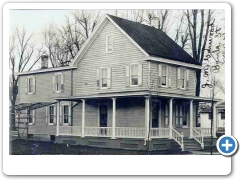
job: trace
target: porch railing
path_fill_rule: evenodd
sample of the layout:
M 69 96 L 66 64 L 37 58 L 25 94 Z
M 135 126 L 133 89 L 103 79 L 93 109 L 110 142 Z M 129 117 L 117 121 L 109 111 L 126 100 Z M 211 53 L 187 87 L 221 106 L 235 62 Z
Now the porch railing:
M 172 136 L 175 141 L 181 146 L 182 151 L 184 151 L 183 136 L 183 134 L 181 134 L 178 132 L 173 128 L 172 129 Z
M 145 138 L 145 128 L 133 127 L 116 127 L 115 130 L 115 137 L 120 138 Z M 107 137 L 111 137 L 112 135 L 112 127 L 85 127 L 84 130 L 84 136 Z M 82 134 L 82 127 L 80 126 L 59 126 L 59 135 L 77 136 L 81 136 Z M 168 128 L 151 128 L 149 133 L 149 137 L 152 138 L 169 138 L 169 133 L 170 129 Z
M 169 128 L 151 128 L 150 131 L 150 138 L 169 138 L 169 130 L 170 132 Z
M 195 127 L 196 130 L 204 136 L 211 136 L 211 128 Z M 213 133 L 214 132 L 214 128 L 212 128 Z
M 106 137 L 111 137 L 112 135 L 112 128 L 110 127 L 85 127 L 85 136 L 91 136 Z
M 81 126 L 60 126 L 59 129 L 59 134 L 62 135 L 66 135 L 77 136 L 81 136 L 82 134 L 82 130 Z
M 194 128 L 192 128 L 193 134 L 193 138 L 200 144 L 202 149 L 204 149 L 204 136 L 198 131 Z
M 145 136 L 145 128 L 129 127 L 116 127 L 115 130 L 115 135 L 116 137 L 127 138 L 144 138 Z

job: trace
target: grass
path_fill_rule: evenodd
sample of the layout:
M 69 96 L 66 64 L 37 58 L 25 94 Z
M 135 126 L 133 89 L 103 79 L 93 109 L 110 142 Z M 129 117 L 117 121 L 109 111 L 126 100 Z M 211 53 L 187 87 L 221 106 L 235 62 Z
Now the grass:
M 26 140 L 16 139 L 12 141 L 10 141 L 10 154 L 15 155 L 148 155 L 147 151 L 133 150 L 115 149 L 103 148 L 86 146 L 78 145 L 71 145 L 67 146 L 66 144 L 58 144 L 51 142 L 46 142 L 38 141 Z M 171 151 L 153 151 L 149 152 L 149 154 L 154 155 L 181 155 L 192 154 L 191 152 Z

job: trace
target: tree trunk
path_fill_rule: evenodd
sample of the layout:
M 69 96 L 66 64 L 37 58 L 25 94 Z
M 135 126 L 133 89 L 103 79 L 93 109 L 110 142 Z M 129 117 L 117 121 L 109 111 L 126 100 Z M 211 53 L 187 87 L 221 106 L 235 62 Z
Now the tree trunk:
M 197 70 L 196 73 L 196 85 L 195 94 L 196 96 L 200 96 L 201 82 L 201 70 Z
M 10 117 L 11 121 L 10 122 L 10 127 L 13 131 L 16 127 L 15 126 L 15 111 L 16 97 L 13 95 L 11 102 L 11 107 L 10 114 L 11 112 Z

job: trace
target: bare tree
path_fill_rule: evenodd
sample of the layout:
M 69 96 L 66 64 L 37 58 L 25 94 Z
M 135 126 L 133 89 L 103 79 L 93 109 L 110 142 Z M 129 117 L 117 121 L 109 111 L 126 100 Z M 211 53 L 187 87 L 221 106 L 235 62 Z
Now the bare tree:
M 100 12 L 98 11 L 79 10 L 78 10 L 75 11 L 71 13 L 75 19 L 76 23 L 78 23 L 80 26 L 79 33 L 81 33 L 84 38 L 87 39 L 96 26 L 100 18 Z
M 188 29 L 190 37 L 192 54 L 195 61 L 202 65 L 205 53 L 205 49 L 208 38 L 209 31 L 209 27 L 211 24 L 212 16 L 213 12 L 210 10 L 208 10 L 206 19 L 205 20 L 205 14 L 204 16 L 205 10 L 192 10 L 190 14 L 190 12 L 188 9 L 185 13 L 187 19 L 188 25 Z M 196 72 L 196 90 L 195 92 L 196 96 L 200 96 L 201 75 L 201 72 L 200 70 Z M 200 29 L 198 26 L 197 22 L 200 22 Z M 200 20 L 198 17 L 199 13 L 200 15 Z
M 31 70 L 41 57 L 42 53 L 42 48 L 39 48 L 36 52 L 35 48 L 30 42 L 31 39 L 33 34 L 27 35 L 26 31 L 24 28 L 20 30 L 16 28 L 14 33 L 10 38 L 9 54 L 10 72 L 10 88 L 9 99 L 11 103 L 11 111 L 10 109 L 11 117 L 11 127 L 15 127 L 15 116 L 14 107 L 16 103 L 18 92 L 18 77 L 16 77 L 14 73 L 18 72 L 22 72 L 26 70 L 28 71 Z M 36 55 L 36 57 L 32 58 Z
M 49 56 L 52 67 L 63 66 L 69 65 L 69 64 L 75 57 L 80 50 L 83 44 L 90 35 L 95 28 L 100 18 L 99 12 L 83 10 L 77 11 L 78 10 L 71 12 L 71 16 L 66 16 L 64 24 L 60 26 L 52 23 L 43 31 L 43 43 L 46 50 Z
M 179 25 L 177 25 L 175 40 L 176 43 L 179 43 L 183 50 L 185 48 L 189 39 L 188 27 L 187 26 L 184 31 L 184 27 L 185 17 L 184 13 L 183 13 L 180 20 Z M 180 43 L 179 41 L 180 38 Z

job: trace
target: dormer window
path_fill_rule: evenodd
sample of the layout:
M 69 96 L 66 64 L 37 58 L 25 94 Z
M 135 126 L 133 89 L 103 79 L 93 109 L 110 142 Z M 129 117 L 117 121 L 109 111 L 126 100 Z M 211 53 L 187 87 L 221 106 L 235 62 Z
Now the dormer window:
M 113 40 L 112 36 L 107 36 L 106 39 L 106 51 L 107 53 L 111 53 L 113 50 Z

